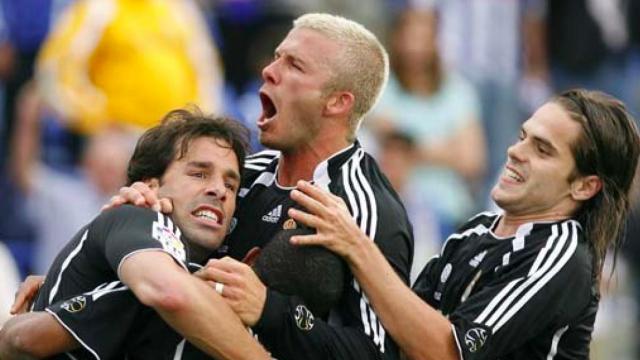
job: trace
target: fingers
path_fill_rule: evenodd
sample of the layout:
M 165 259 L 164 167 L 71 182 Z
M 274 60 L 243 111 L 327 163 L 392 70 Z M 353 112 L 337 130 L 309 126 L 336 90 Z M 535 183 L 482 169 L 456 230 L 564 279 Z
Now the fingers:
M 240 283 L 242 278 L 248 271 L 252 271 L 248 265 L 228 257 L 221 259 L 213 259 L 208 262 L 206 266 L 197 272 L 196 275 L 200 278 L 207 281 L 219 282 L 227 284 L 232 283 Z
M 10 312 L 13 315 L 26 312 L 30 307 L 38 291 L 44 282 L 44 276 L 36 276 L 32 275 L 27 277 L 21 285 L 15 295 L 14 303 L 11 307 Z
M 126 193 L 130 193 L 132 197 L 130 199 L 133 204 L 137 206 L 147 206 L 151 208 L 155 211 L 161 211 L 160 206 L 158 198 L 156 192 L 152 190 L 148 185 L 142 182 L 135 182 Z M 122 194 L 122 188 L 121 191 Z
M 209 260 L 206 266 L 212 266 L 221 270 L 233 273 L 237 273 L 242 274 L 248 271 L 252 271 L 248 265 L 241 262 L 230 257 L 227 256 L 222 259 L 217 259 Z
M 315 200 L 325 206 L 330 205 L 333 200 L 331 193 L 318 187 L 314 185 L 309 182 L 303 180 L 299 180 L 297 184 L 296 189 L 303 192 L 311 198 Z
M 308 209 L 311 213 L 317 213 L 318 209 L 323 209 L 329 207 L 336 207 L 348 212 L 348 209 L 346 204 L 342 198 L 306 181 L 301 180 L 297 184 L 296 190 L 292 191 L 291 196 L 294 200 Z M 301 193 L 306 196 L 307 197 L 301 196 Z
M 154 208 L 155 211 L 159 211 L 165 214 L 170 214 L 173 212 L 173 208 L 172 201 L 167 198 L 163 198 L 159 200 L 159 207 L 160 209 L 158 210 Z
M 110 200 L 109 203 L 102 207 L 102 211 L 120 206 L 128 203 L 136 206 L 150 208 L 156 211 L 160 211 L 164 213 L 172 213 L 172 202 L 168 199 L 159 199 L 155 191 L 145 183 L 141 182 L 136 182 L 131 185 L 120 188 L 118 195 L 113 196 Z
M 114 195 L 116 196 L 111 197 L 108 203 L 103 206 L 100 211 L 102 212 L 103 211 L 118 207 L 126 203 L 125 199 L 119 195 Z
M 327 207 L 321 203 L 300 190 L 295 189 L 290 192 L 290 197 L 309 212 L 315 214 L 321 214 Z
M 322 220 L 316 216 L 294 208 L 290 208 L 288 211 L 288 215 L 296 221 L 301 223 L 306 226 L 317 229 L 323 224 Z
M 213 266 L 207 266 L 197 271 L 194 275 L 203 280 L 213 282 L 218 282 L 227 283 L 234 280 L 235 274 L 225 271 Z
M 317 235 L 315 234 L 312 234 L 308 235 L 299 235 L 293 236 L 290 238 L 290 242 L 295 245 L 305 246 L 316 245 L 324 245 L 324 241 Z

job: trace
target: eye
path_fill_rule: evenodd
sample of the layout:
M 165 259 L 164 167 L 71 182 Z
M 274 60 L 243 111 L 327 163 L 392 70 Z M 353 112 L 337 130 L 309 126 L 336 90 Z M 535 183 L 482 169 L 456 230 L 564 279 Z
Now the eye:
M 537 151 L 542 154 L 546 156 L 550 155 L 550 153 L 548 149 L 544 146 L 542 145 L 538 145 L 537 147 Z
M 525 139 L 526 137 L 525 131 L 521 130 L 518 136 L 518 140 L 521 141 Z
M 225 187 L 229 190 L 233 192 L 235 192 L 237 187 L 235 183 L 229 182 L 225 182 Z
M 290 65 L 294 68 L 299 71 L 302 71 L 303 70 L 301 66 L 294 60 L 290 60 Z
M 201 171 L 197 171 L 199 172 L 193 172 L 189 173 L 189 176 L 197 178 L 206 178 L 206 173 Z

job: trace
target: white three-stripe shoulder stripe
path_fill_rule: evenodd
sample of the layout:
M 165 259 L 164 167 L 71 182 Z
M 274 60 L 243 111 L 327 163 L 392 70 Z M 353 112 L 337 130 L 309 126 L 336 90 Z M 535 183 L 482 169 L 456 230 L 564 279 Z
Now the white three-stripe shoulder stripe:
M 489 228 L 488 228 L 483 224 L 479 224 L 472 228 L 468 229 L 460 233 L 455 233 L 450 235 L 446 240 L 443 245 L 441 249 L 440 256 L 443 256 L 448 244 L 452 240 L 457 240 L 464 239 L 472 235 L 482 235 L 489 232 Z
M 348 201 L 348 205 L 351 210 L 351 214 L 362 231 L 371 239 L 375 239 L 378 218 L 377 209 L 377 203 L 371 185 L 365 176 L 361 166 L 364 155 L 363 149 L 358 149 L 342 167 L 342 175 L 343 185 Z M 385 338 L 386 332 L 370 305 L 366 296 L 361 290 L 358 283 L 354 278 L 353 285 L 355 290 L 361 294 L 360 301 L 361 318 L 364 331 L 367 336 L 371 337 L 373 341 L 383 354 L 385 350 Z
M 248 156 L 245 161 L 244 166 L 246 168 L 259 171 L 264 170 L 267 166 L 269 164 L 276 158 L 280 155 L 279 151 L 266 150 L 261 152 Z
M 571 220 L 552 226 L 552 232 L 545 245 L 539 252 L 527 276 L 513 280 L 502 289 L 491 301 L 474 322 L 483 324 L 493 329 L 494 334 L 520 310 L 526 305 L 529 300 L 539 292 L 541 288 L 560 272 L 574 254 L 578 243 L 578 223 Z
M 377 203 L 370 184 L 367 178 L 365 177 L 361 167 L 362 160 L 364 156 L 364 150 L 358 149 L 346 163 L 342 167 L 342 173 L 343 184 L 348 200 L 348 204 L 353 216 L 361 230 L 367 234 L 371 239 L 375 239 L 378 218 L 377 209 Z

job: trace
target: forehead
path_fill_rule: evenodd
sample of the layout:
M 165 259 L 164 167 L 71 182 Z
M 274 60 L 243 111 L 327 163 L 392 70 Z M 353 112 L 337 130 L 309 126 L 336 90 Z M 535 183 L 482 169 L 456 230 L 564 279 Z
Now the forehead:
M 331 39 L 327 35 L 315 30 L 307 28 L 293 28 L 287 35 L 277 48 L 276 51 L 297 57 L 306 62 L 315 63 L 319 63 L 324 59 L 336 57 L 340 48 L 338 41 Z
M 540 107 L 522 126 L 523 130 L 530 136 L 541 138 L 549 142 L 561 153 L 566 152 L 571 154 L 571 147 L 577 140 L 582 130 L 580 124 L 571 118 L 568 112 L 561 106 L 553 102 L 549 102 Z
M 210 137 L 200 137 L 191 140 L 187 145 L 186 151 L 182 158 L 175 160 L 179 162 L 209 162 L 218 164 L 229 163 L 225 165 L 238 172 L 239 168 L 238 160 L 233 149 L 226 140 Z

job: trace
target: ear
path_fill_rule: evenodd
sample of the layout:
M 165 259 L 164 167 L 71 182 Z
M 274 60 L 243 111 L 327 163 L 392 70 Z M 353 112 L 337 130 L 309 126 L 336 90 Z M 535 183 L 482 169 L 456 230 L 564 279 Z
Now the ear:
M 590 175 L 588 176 L 580 177 L 574 180 L 571 185 L 571 195 L 574 200 L 579 201 L 584 201 L 588 200 L 597 194 L 602 188 L 602 180 L 596 175 Z
M 329 97 L 327 102 L 323 111 L 323 115 L 330 117 L 339 117 L 348 116 L 352 110 L 354 105 L 355 99 L 354 95 L 350 92 L 344 91 L 338 91 L 340 92 L 335 92 Z
M 160 183 L 158 178 L 151 178 L 143 181 L 151 190 L 156 190 L 160 187 Z

